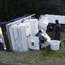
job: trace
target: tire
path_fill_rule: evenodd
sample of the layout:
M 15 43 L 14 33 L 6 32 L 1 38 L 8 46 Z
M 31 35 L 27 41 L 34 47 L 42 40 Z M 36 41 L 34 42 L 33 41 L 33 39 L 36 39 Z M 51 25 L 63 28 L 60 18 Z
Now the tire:
M 48 25 L 47 27 L 47 31 L 53 31 L 53 26 L 51 25 L 52 26 Z
M 61 31 L 64 32 L 65 32 L 65 25 L 61 26 Z

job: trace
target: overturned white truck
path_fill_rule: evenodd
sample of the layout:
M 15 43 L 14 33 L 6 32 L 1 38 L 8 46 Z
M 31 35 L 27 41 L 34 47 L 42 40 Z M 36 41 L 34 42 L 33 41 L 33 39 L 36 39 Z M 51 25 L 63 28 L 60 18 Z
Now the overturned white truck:
M 41 44 L 42 49 L 43 48 L 49 45 L 51 39 L 46 32 L 47 26 L 49 22 L 49 21 L 45 19 L 45 21 L 41 19 L 40 20 L 36 19 L 33 19 L 29 17 L 26 18 L 17 20 L 17 21 L 10 23 L 6 25 L 7 32 L 6 32 L 8 36 L 9 45 L 11 50 L 18 52 L 27 51 L 30 49 L 39 50 L 40 49 L 39 46 L 39 38 L 36 36 L 35 35 L 38 31 L 39 29 L 43 29 L 43 34 L 42 34 L 47 40 L 45 43 Z M 47 22 L 46 23 L 46 21 L 47 21 Z
M 42 17 L 47 17 L 48 18 L 50 22 L 48 23 L 50 23 L 48 27 L 48 31 L 49 30 L 53 29 L 51 30 L 53 31 L 55 23 L 56 18 L 58 20 L 60 25 L 61 25 L 61 31 L 65 32 L 65 16 L 63 15 L 55 15 L 51 14 L 53 15 L 49 14 L 44 14 L 46 15 L 42 15 Z

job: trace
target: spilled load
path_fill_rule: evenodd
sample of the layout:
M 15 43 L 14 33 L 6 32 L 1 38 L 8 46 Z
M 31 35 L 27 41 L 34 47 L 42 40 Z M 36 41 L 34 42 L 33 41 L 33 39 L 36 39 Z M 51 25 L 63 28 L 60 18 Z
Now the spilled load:
M 46 17 L 42 15 L 40 15 L 38 23 L 39 27 L 40 28 L 44 29 L 46 32 L 47 28 L 47 27 L 49 23 L 49 19 Z
M 33 18 L 31 17 L 35 14 L 31 15 L 22 19 L 17 20 L 13 22 L 6 24 L 6 31 L 7 29 L 6 33 L 8 37 L 8 41 L 7 45 L 9 45 L 5 47 L 7 48 L 8 46 L 8 50 L 11 50 L 16 52 L 29 51 L 31 49 L 36 50 L 40 50 L 40 44 L 41 44 L 41 48 L 47 47 L 49 44 L 51 40 L 51 39 L 47 33 L 46 33 L 48 22 L 49 24 L 49 20 L 46 18 L 39 18 L 39 20 L 35 18 Z M 46 40 L 44 43 L 40 43 L 38 35 L 37 37 L 36 35 L 40 29 L 42 31 L 42 35 Z

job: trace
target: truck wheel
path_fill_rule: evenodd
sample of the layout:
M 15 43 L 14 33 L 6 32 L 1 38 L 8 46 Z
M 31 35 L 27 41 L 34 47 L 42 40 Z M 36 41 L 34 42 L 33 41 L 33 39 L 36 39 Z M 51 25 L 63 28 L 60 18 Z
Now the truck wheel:
M 48 25 L 47 28 L 48 31 L 53 31 L 53 26 L 52 25 Z
M 61 31 L 64 32 L 65 32 L 65 25 L 61 26 Z

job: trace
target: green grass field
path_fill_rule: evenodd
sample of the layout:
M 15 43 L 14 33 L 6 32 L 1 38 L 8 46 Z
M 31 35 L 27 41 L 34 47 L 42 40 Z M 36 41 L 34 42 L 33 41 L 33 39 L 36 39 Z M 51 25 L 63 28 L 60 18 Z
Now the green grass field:
M 12 52 L 0 51 L 0 65 L 65 65 L 65 48 L 61 46 L 59 50 L 57 51 L 53 51 L 49 48 L 51 47 L 49 46 L 45 49 L 44 49 L 37 51 L 32 50 L 27 52 L 22 52 L 16 53 L 18 52 Z M 64 40 L 65 36 L 65 35 L 64 31 L 62 34 L 61 32 L 61 40 Z M 50 36 L 51 38 L 52 36 L 52 40 L 54 35 L 54 33 L 51 33 L 52 32 L 48 33 Z M 53 34 L 53 37 L 52 35 L 50 34 Z M 61 44 L 63 43 L 62 41 Z

